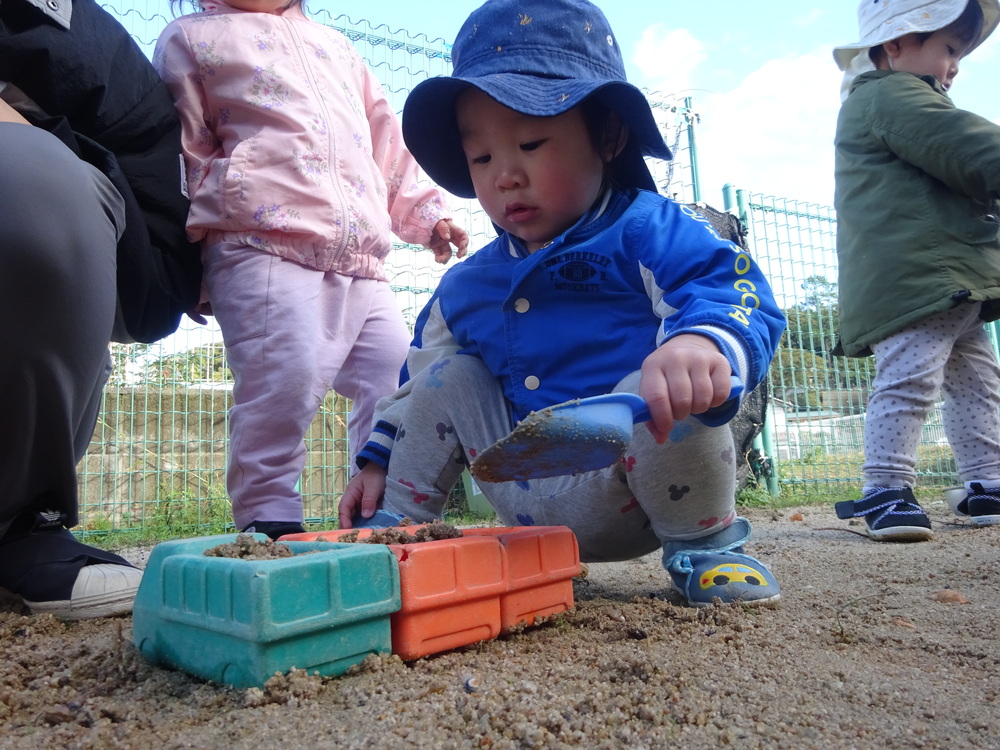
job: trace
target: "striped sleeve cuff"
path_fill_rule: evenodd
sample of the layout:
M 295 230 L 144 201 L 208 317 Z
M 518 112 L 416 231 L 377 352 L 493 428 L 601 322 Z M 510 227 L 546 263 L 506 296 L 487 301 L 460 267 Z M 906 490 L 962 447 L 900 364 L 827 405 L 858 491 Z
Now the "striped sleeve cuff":
M 390 455 L 397 432 L 397 427 L 389 422 L 379 420 L 374 427 L 368 441 L 358 455 L 356 461 L 359 468 L 363 468 L 370 460 L 387 470 Z

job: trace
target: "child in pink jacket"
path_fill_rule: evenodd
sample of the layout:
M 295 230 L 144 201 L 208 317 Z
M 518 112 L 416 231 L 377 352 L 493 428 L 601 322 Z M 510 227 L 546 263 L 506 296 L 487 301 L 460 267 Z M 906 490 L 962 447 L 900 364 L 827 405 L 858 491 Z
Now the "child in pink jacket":
M 204 0 L 201 12 L 174 19 L 158 39 L 153 63 L 171 91 L 181 117 L 191 208 L 187 225 L 191 239 L 202 241 L 209 310 L 219 320 L 235 385 L 230 420 L 230 452 L 227 481 L 236 527 L 278 536 L 303 530 L 302 498 L 295 486 L 307 458 L 304 436 L 330 388 L 354 402 L 348 426 L 351 459 L 368 438 L 375 401 L 395 391 L 410 337 L 384 273 L 383 262 L 392 246 L 391 234 L 432 249 L 438 263 L 466 253 L 467 233 L 452 222 L 441 191 L 418 184 L 418 166 L 403 144 L 399 123 L 377 80 L 343 34 L 305 17 L 298 0 Z

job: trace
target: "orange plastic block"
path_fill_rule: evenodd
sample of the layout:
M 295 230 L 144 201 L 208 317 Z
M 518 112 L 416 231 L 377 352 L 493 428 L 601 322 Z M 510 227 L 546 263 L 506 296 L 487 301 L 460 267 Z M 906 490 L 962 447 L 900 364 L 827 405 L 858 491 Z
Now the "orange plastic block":
M 401 608 L 390 616 L 392 651 L 403 659 L 408 660 L 494 638 L 506 629 L 573 608 L 572 578 L 580 573 L 579 554 L 575 536 L 565 526 L 462 529 L 463 537 L 408 544 L 387 544 L 399 564 Z M 352 530 L 338 530 L 284 536 L 283 541 L 336 541 Z M 371 529 L 360 529 L 359 538 L 370 536 Z M 408 527 L 411 534 L 418 527 Z
M 501 630 L 507 630 L 523 623 L 534 624 L 537 618 L 543 618 L 572 609 L 574 604 L 572 579 L 580 573 L 579 549 L 576 537 L 568 528 L 561 527 L 523 527 L 466 529 L 462 532 L 464 537 L 483 535 L 494 536 L 503 548 L 506 560 L 507 593 L 501 596 Z

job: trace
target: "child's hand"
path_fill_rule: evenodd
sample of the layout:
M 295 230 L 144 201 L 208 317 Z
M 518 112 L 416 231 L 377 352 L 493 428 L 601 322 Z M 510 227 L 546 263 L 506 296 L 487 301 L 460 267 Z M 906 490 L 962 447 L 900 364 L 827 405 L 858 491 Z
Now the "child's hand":
M 732 372 L 729 362 L 710 338 L 694 334 L 682 334 L 668 341 L 649 355 L 642 364 L 639 395 L 644 398 L 649 408 L 652 419 L 647 426 L 658 443 L 664 443 L 675 422 L 721 405 L 730 397 Z
M 211 303 L 206 301 L 207 302 L 200 302 L 193 308 L 186 313 L 189 318 L 202 325 L 206 325 L 208 322 L 205 316 L 209 316 L 213 315 Z
M 436 261 L 443 264 L 451 260 L 453 254 L 451 246 L 454 245 L 456 249 L 454 255 L 459 258 L 465 256 L 469 241 L 467 232 L 456 224 L 450 219 L 442 219 L 435 225 L 430 242 L 426 246 L 433 251 Z
M 382 499 L 386 483 L 386 472 L 382 467 L 373 462 L 369 462 L 348 483 L 344 493 L 340 500 L 338 509 L 339 519 L 339 528 L 344 529 L 353 528 L 353 519 L 359 514 L 365 518 L 370 518 L 375 512 Z

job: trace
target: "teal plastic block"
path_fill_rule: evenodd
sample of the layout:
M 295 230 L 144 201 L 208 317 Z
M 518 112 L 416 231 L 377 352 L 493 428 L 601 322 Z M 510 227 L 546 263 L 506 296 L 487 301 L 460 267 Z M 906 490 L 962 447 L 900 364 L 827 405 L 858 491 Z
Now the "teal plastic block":
M 284 673 L 294 667 L 325 676 L 339 675 L 371 653 L 391 652 L 390 614 L 400 609 L 399 565 L 387 546 L 328 542 L 286 542 L 294 556 L 266 561 L 204 556 L 204 551 L 236 540 L 236 534 L 164 542 L 156 546 L 150 556 L 133 607 L 133 634 L 135 646 L 152 663 L 181 669 L 203 678 L 243 688 L 260 686 L 277 672 Z M 267 537 L 257 533 L 254 537 L 263 542 Z

